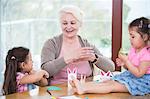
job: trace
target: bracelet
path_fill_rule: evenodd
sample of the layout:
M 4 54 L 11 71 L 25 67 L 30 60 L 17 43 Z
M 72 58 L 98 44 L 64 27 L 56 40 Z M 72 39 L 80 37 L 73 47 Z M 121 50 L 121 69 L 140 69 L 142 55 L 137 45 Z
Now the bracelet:
M 95 57 L 94 61 L 93 61 L 90 63 L 94 63 L 98 60 L 98 56 L 95 54 L 96 59 Z

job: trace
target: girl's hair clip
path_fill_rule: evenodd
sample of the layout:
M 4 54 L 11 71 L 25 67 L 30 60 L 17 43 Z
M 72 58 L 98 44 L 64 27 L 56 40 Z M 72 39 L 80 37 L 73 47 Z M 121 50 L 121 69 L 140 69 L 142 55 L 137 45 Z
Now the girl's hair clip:
M 148 24 L 148 29 L 150 29 L 150 24 Z
M 13 60 L 17 59 L 13 56 L 10 58 Z
M 141 19 L 139 26 L 139 28 L 142 28 L 143 24 L 143 21 Z

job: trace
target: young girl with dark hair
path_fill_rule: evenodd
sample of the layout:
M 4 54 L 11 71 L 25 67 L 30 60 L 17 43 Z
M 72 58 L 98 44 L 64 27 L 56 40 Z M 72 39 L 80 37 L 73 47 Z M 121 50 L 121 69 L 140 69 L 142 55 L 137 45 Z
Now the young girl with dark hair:
M 49 74 L 44 70 L 38 71 L 36 72 L 32 70 L 32 66 L 33 64 L 31 54 L 29 50 L 29 49 L 22 47 L 17 47 L 10 49 L 7 54 L 6 59 L 6 68 L 4 76 L 3 93 L 5 95 L 17 92 L 21 92 L 26 91 L 30 89 L 34 88 L 36 87 L 32 84 L 35 83 L 39 85 L 44 86 L 48 84 L 47 79 L 45 79 L 49 77 Z
M 120 92 L 128 92 L 133 95 L 142 95 L 149 94 L 150 92 L 150 54 L 148 42 L 150 37 L 150 20 L 146 18 L 142 17 L 137 19 L 136 19 L 129 24 L 129 31 L 131 46 L 132 46 L 129 52 L 128 56 L 123 54 L 119 53 L 118 57 L 116 60 L 117 65 L 119 66 L 123 66 L 128 70 L 116 76 L 115 76 L 110 80 L 101 83 L 89 82 L 85 82 L 85 77 L 82 77 L 81 81 L 80 81 L 76 79 L 71 82 L 70 82 L 75 91 L 79 94 L 90 93 L 101 93 Z

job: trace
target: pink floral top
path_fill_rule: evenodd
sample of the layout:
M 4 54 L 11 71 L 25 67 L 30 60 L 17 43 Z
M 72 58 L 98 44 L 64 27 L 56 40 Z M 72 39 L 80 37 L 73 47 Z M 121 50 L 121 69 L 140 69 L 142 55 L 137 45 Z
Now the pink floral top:
M 16 76 L 17 84 L 17 92 L 23 92 L 28 90 L 27 84 L 20 84 L 20 79 L 22 79 L 25 75 L 29 75 L 27 73 L 23 74 L 25 73 L 17 72 L 17 78 Z
M 136 53 L 134 48 L 131 48 L 130 52 L 129 53 L 128 57 L 132 64 L 135 64 L 133 65 L 137 67 L 138 66 L 139 66 L 141 61 L 150 61 L 150 52 L 148 48 L 149 47 L 144 47 L 140 52 Z M 150 65 L 149 67 L 146 74 L 150 74 Z
M 21 79 L 26 75 L 28 75 L 28 73 L 17 72 L 16 80 L 17 82 L 17 92 L 22 92 L 30 90 L 35 88 L 35 85 L 33 84 L 20 84 L 20 79 Z

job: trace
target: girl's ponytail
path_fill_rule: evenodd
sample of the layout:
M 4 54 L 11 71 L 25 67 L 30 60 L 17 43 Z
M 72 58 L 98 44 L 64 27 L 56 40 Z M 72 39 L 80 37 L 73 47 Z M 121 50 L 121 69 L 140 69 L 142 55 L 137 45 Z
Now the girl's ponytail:
M 10 59 L 8 56 L 6 59 L 7 62 L 5 63 L 7 63 L 6 66 L 5 78 L 3 79 L 5 79 L 4 82 L 4 87 L 3 85 L 4 90 L 4 94 L 8 94 L 16 92 L 16 87 L 14 87 L 16 84 L 16 79 L 17 65 L 17 61 L 14 59 Z
M 14 55 L 13 57 L 11 52 L 13 51 L 9 50 L 8 53 L 8 55 L 6 57 L 6 68 L 4 76 L 5 81 L 4 79 L 3 91 L 4 93 L 3 92 L 4 95 L 9 94 L 16 92 L 16 80 L 17 66 L 17 61 Z

